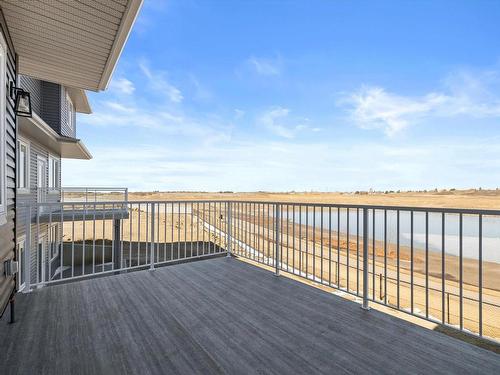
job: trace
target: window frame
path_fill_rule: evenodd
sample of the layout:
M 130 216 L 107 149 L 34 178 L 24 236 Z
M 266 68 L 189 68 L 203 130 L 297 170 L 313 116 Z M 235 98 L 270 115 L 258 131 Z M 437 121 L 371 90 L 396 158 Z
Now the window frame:
M 23 194 L 29 193 L 30 189 L 30 170 L 31 166 L 30 157 L 30 142 L 18 136 L 17 145 L 17 151 L 18 151 L 17 155 L 18 161 L 16 175 L 17 182 L 16 183 L 17 192 L 20 193 L 25 193 Z M 23 166 L 20 162 L 20 153 L 21 145 L 26 148 L 25 163 Z M 21 173 L 21 166 L 24 170 L 25 176 L 25 182 L 26 186 L 23 187 L 19 186 L 20 177 Z
M 18 262 L 19 270 L 18 268 L 17 283 L 17 289 L 19 292 L 23 290 L 26 286 L 26 278 L 24 279 L 24 283 L 21 284 L 21 280 L 24 275 L 24 267 L 26 259 L 25 260 L 26 252 L 26 235 L 23 235 L 18 238 L 16 245 L 16 258 Z M 22 243 L 22 247 L 24 254 L 21 254 L 21 245 Z
M 68 115 L 68 128 L 74 132 L 75 126 L 75 110 L 73 102 L 71 99 L 70 95 L 66 92 L 66 96 Z
M 49 193 L 58 193 L 60 190 L 60 180 L 59 176 L 61 171 L 61 162 L 59 157 L 51 154 L 49 154 L 47 159 L 49 164 L 47 165 L 48 171 L 48 176 L 47 187 Z M 54 174 L 54 163 L 58 164 L 57 165 L 57 172 L 58 173 Z

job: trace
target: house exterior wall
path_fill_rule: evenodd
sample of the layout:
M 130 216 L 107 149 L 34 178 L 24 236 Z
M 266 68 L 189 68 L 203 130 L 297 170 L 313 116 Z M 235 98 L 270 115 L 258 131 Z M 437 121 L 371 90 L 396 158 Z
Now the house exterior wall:
M 48 181 L 48 167 L 49 155 L 56 158 L 61 163 L 60 156 L 52 152 L 32 138 L 20 133 L 19 138 L 29 145 L 29 191 L 18 191 L 17 196 L 17 203 L 18 207 L 17 214 L 17 239 L 26 238 L 27 233 L 26 228 L 29 212 L 27 206 L 30 205 L 33 207 L 38 201 L 38 165 L 39 158 L 43 159 L 46 163 L 45 173 L 44 171 L 46 181 Z M 45 244 L 46 250 L 48 245 L 48 224 L 40 224 L 36 231 L 36 210 L 32 209 L 31 214 L 31 232 L 29 255 L 30 253 L 30 278 L 33 282 L 37 280 L 37 250 L 38 241 L 41 237 L 45 239 Z M 43 192 L 45 202 L 49 203 L 58 202 L 62 199 L 60 190 Z M 60 168 L 57 178 L 61 186 L 61 169 Z
M 68 97 L 66 87 L 57 84 L 38 80 L 24 75 L 19 75 L 19 85 L 31 94 L 32 106 L 33 111 L 37 113 L 54 131 L 61 135 L 74 138 L 76 136 L 75 115 L 73 110 L 73 127 L 70 126 L 70 119 Z
M 39 275 L 37 268 L 40 261 L 37 251 L 39 240 L 43 239 L 45 245 L 44 264 L 48 257 L 49 237 L 49 224 L 41 224 L 37 227 L 34 223 L 36 219 L 36 212 L 32 208 L 31 215 L 31 231 L 26 230 L 29 212 L 27 206 L 36 204 L 38 200 L 38 163 L 40 157 L 46 162 L 45 177 L 48 182 L 48 171 L 49 155 L 58 159 L 60 168 L 57 178 L 61 187 L 61 157 L 41 144 L 31 137 L 21 133 L 19 138 L 29 146 L 29 190 L 18 191 L 17 240 L 26 239 L 26 234 L 31 232 L 29 253 L 30 261 L 30 278 L 31 282 L 37 282 Z M 19 75 L 19 86 L 30 92 L 32 103 L 32 110 L 58 134 L 69 137 L 75 137 L 76 125 L 73 118 L 73 127 L 69 127 L 69 107 L 66 88 L 58 84 L 42 81 L 27 76 Z M 44 194 L 44 201 L 48 203 L 61 201 L 61 191 L 57 190 Z M 57 218 L 54 218 L 55 225 L 61 226 L 57 222 Z
M 16 140 L 17 136 L 16 132 L 17 128 L 14 112 L 14 102 L 9 96 L 9 90 L 7 90 L 5 104 L 6 105 L 5 112 L 6 117 L 5 126 L 5 161 L 6 167 L 5 171 L 6 177 L 6 221 L 0 223 L 0 315 L 2 315 L 8 303 L 10 297 L 15 288 L 15 277 L 11 276 L 5 276 L 4 269 L 4 261 L 16 258 L 15 246 L 16 240 L 15 235 L 16 197 L 15 193 L 16 187 Z M 16 58 L 15 51 L 1 8 L 0 9 L 0 30 L 7 44 L 6 79 L 6 83 L 12 82 L 16 82 Z

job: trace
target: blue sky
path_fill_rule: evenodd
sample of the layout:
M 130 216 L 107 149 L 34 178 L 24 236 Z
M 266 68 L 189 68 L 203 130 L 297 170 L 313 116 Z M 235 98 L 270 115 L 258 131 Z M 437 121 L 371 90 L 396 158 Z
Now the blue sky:
M 64 160 L 63 165 L 63 184 L 68 185 L 129 186 L 132 190 L 255 191 L 333 191 L 486 187 L 497 187 L 500 161 L 500 2 L 496 1 L 182 1 L 146 0 L 106 92 L 88 93 L 94 114 L 78 116 L 78 137 L 84 140 L 94 157 L 91 161 Z

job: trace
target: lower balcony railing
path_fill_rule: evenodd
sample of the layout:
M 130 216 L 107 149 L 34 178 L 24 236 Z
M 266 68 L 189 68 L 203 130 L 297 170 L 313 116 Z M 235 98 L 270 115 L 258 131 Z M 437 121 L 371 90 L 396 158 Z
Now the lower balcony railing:
M 89 203 L 82 202 L 44 203 L 19 208 L 25 210 L 26 244 L 21 270 L 25 291 L 63 281 L 142 268 L 152 269 L 165 264 L 199 258 L 233 254 L 273 268 L 275 273 L 286 272 L 304 279 L 338 289 L 338 293 L 350 293 L 366 308 L 369 303 L 376 303 L 469 333 L 495 340 L 500 340 L 500 211 L 405 207 L 229 201 L 95 202 Z

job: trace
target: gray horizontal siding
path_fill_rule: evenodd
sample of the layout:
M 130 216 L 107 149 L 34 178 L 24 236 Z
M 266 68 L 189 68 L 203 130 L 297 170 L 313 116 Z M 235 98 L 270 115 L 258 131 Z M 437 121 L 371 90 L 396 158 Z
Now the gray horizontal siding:
M 7 91 L 6 106 L 6 135 L 5 139 L 6 173 L 6 197 L 7 219 L 6 223 L 0 226 L 0 314 L 2 314 L 8 302 L 10 296 L 15 287 L 15 278 L 11 276 L 7 277 L 4 272 L 4 261 L 11 259 L 15 259 L 15 198 L 16 176 L 16 120 L 14 114 L 14 102 L 9 96 Z M 15 53 L 3 14 L 0 8 L 0 29 L 8 45 L 6 79 L 7 83 L 12 81 L 16 83 L 16 68 Z
M 42 111 L 41 115 L 42 119 L 58 133 L 61 134 L 61 111 L 60 107 L 61 97 L 61 86 L 53 83 L 43 81 L 41 82 L 42 88 Z
M 35 221 L 36 213 L 37 194 L 38 188 L 37 184 L 38 180 L 38 172 L 37 165 L 38 157 L 42 157 L 48 163 L 49 154 L 57 158 L 61 161 L 60 157 L 51 153 L 42 145 L 35 140 L 27 137 L 22 137 L 29 142 L 30 155 L 29 178 L 29 193 L 18 193 L 18 199 L 17 232 L 18 238 L 26 235 L 26 225 L 28 212 L 27 205 L 31 205 L 31 222 Z M 31 244 L 30 248 L 31 264 L 31 279 L 36 281 L 37 269 L 37 251 L 36 253 L 38 239 L 44 236 L 47 242 L 48 224 L 40 224 L 37 230 L 36 224 L 31 224 Z M 50 193 L 46 197 L 46 202 L 59 202 L 61 198 L 61 194 Z M 60 185 L 61 181 L 61 177 L 60 168 L 58 177 Z M 48 167 L 45 171 L 47 182 L 48 180 Z
M 66 88 L 58 84 L 42 81 L 26 76 L 21 75 L 19 81 L 20 87 L 31 93 L 32 109 L 53 129 L 59 134 L 69 137 L 75 137 L 76 133 L 76 126 L 70 128 L 69 104 L 67 98 L 67 93 Z M 73 122 L 75 125 L 75 115 L 73 112 Z

